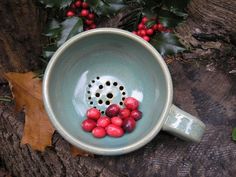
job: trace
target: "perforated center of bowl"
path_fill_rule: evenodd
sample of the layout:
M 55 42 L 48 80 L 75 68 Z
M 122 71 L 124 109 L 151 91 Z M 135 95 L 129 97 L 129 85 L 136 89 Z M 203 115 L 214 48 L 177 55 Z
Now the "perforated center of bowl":
M 127 92 L 123 83 L 116 78 L 115 77 L 107 76 L 97 76 L 97 77 L 93 79 L 88 83 L 86 91 L 87 91 L 87 98 L 88 104 L 92 107 L 99 109 L 103 114 L 105 110 L 110 104 L 118 104 L 121 106 L 123 105 L 123 101 L 124 101 L 127 95 Z

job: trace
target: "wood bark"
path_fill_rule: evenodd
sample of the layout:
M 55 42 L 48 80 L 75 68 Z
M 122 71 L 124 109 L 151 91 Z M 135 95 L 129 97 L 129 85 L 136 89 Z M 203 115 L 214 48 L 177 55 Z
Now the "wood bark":
M 179 176 L 183 177 L 190 176 L 197 177 L 201 176 L 230 177 L 235 176 L 236 170 L 236 143 L 231 140 L 231 129 L 236 126 L 236 82 L 235 75 L 231 72 L 236 68 L 235 59 L 236 6 L 236 2 L 232 0 L 192 0 L 188 8 L 189 16 L 186 23 L 176 29 L 178 35 L 192 51 L 167 59 L 173 80 L 174 90 L 174 104 L 201 119 L 208 126 L 201 142 L 197 144 L 182 141 L 166 133 L 162 132 L 144 147 L 127 155 L 107 157 L 102 156 L 88 157 L 73 157 L 70 153 L 70 146 L 56 131 L 53 137 L 53 145 L 42 152 L 33 151 L 30 146 L 19 144 L 22 136 L 24 121 L 24 114 L 14 112 L 14 104 L 1 103 L 0 108 L 0 167 L 4 166 L 13 176 L 70 176 L 93 177 L 97 176 L 104 177 L 123 176 L 138 177 Z M 34 0 L 17 0 L 13 1 L 1 0 L 0 5 L 0 71 L 23 71 L 37 68 L 42 43 L 41 32 L 45 19 Z M 0 95 L 10 95 L 9 87 L 5 80 L 0 80 Z

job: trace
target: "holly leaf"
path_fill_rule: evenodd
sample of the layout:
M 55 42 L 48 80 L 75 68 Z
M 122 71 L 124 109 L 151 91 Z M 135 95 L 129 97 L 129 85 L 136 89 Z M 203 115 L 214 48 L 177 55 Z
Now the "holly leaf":
M 164 25 L 166 27 L 171 28 L 176 27 L 179 23 L 183 22 L 184 19 L 169 11 L 165 10 L 158 9 L 157 12 L 158 19 L 160 23 Z
M 66 41 L 70 38 L 79 33 L 83 31 L 83 22 L 81 18 L 77 17 L 71 17 L 73 18 L 68 18 L 64 21 L 61 23 L 62 27 L 62 29 L 60 39 L 58 39 L 57 44 L 58 48 L 60 46 Z
M 162 55 L 172 55 L 177 53 L 182 52 L 185 50 L 184 46 L 180 43 L 177 37 L 172 33 L 156 33 L 158 34 L 154 35 L 150 42 L 159 52 Z
M 48 46 L 43 48 L 43 50 L 42 57 L 46 59 L 50 59 L 57 49 L 58 47 L 54 44 L 50 44 L 52 45 L 48 45 Z
M 171 12 L 179 16 L 186 18 L 188 14 L 187 15 L 186 10 L 188 3 L 191 1 L 189 0 L 180 0 L 182 1 L 176 0 L 167 0 L 163 1 L 164 4 L 167 9 Z
M 236 128 L 233 128 L 232 134 L 232 138 L 235 142 L 236 140 Z
M 52 136 L 55 130 L 50 122 L 43 105 L 42 96 L 42 82 L 40 79 L 36 78 L 34 73 L 30 72 L 26 73 L 5 73 L 5 77 L 9 82 L 11 86 L 11 90 L 16 104 L 16 110 L 18 111 L 24 109 L 25 115 L 25 119 L 24 132 L 21 141 L 22 144 L 27 144 L 31 145 L 32 149 L 42 151 L 44 151 L 47 146 L 51 146 L 51 142 Z M 93 156 L 89 153 L 75 147 L 71 145 L 71 154 L 75 156 L 77 155 L 84 156 Z
M 41 0 L 39 1 L 47 7 L 45 8 L 52 8 L 54 7 L 62 9 L 67 7 L 71 5 L 70 4 L 74 1 L 72 0 Z
M 56 19 L 52 19 L 45 29 L 44 33 L 42 34 L 48 37 L 56 38 L 59 37 L 61 32 L 62 28 L 60 24 Z

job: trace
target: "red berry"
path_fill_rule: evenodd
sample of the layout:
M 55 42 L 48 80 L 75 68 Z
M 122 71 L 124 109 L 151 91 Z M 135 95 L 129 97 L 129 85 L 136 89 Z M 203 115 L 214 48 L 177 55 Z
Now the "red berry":
M 164 26 L 160 23 L 158 23 L 156 28 L 157 28 L 158 31 L 163 31 L 164 30 Z
M 142 19 L 142 23 L 145 24 L 148 22 L 148 18 L 147 17 L 143 17 Z
M 70 8 L 75 9 L 76 7 L 76 5 L 75 4 L 71 4 Z
M 154 32 L 153 29 L 147 29 L 146 32 L 147 35 L 153 35 Z
M 145 29 L 145 25 L 141 23 L 138 25 L 138 29 L 140 30 Z
M 132 110 L 136 110 L 138 108 L 139 104 L 138 100 L 134 99 L 136 98 L 131 97 L 127 97 L 124 101 L 124 105 L 125 105 L 127 109 Z
M 92 20 L 87 20 L 84 22 L 88 25 L 90 25 L 94 23 Z
M 127 118 L 130 116 L 130 110 L 126 108 L 125 108 L 121 110 L 119 114 L 119 115 L 122 119 Z
M 81 125 L 83 130 L 89 132 L 91 132 L 96 126 L 96 122 L 94 120 L 90 119 L 87 119 L 83 121 Z
M 85 31 L 90 30 L 90 29 L 91 28 L 87 27 L 86 26 Z
M 112 124 L 108 125 L 106 128 L 106 132 L 109 136 L 114 137 L 119 137 L 123 136 L 124 132 L 124 130 L 120 127 L 116 125 Z
M 88 18 L 88 19 L 93 20 L 95 17 L 96 16 L 92 13 L 89 13 Z
M 97 126 L 99 127 L 103 127 L 104 128 L 108 126 L 111 122 L 110 118 L 106 117 L 107 116 L 104 116 L 100 117 L 97 121 Z
M 132 33 L 137 35 L 137 32 L 136 31 L 132 31 Z
M 114 117 L 118 115 L 120 111 L 120 107 L 116 104 L 112 104 L 106 109 L 105 114 L 109 117 Z
M 150 41 L 150 37 L 146 36 L 141 37 L 146 41 L 150 42 L 148 41 Z
M 122 124 L 123 129 L 127 132 L 131 132 L 135 129 L 136 125 L 136 123 L 134 119 L 130 117 L 131 118 L 124 119 L 123 126 Z
M 83 2 L 82 5 L 82 7 L 86 9 L 87 7 L 88 9 L 88 3 L 87 2 Z
M 99 110 L 95 108 L 90 108 L 87 112 L 86 116 L 87 114 L 87 118 L 94 119 L 94 120 L 98 120 L 100 118 L 101 114 Z
M 146 34 L 146 30 L 140 30 L 140 34 L 141 36 L 145 36 Z
M 76 1 L 75 4 L 76 7 L 80 7 L 82 3 L 81 1 Z
M 96 23 L 95 25 L 94 23 L 90 25 L 91 30 L 92 29 L 95 29 L 96 27 Z
M 88 10 L 84 9 L 81 11 L 81 16 L 84 17 L 88 16 L 89 12 Z
M 158 30 L 158 25 L 156 24 L 152 26 L 152 28 L 154 31 Z
M 93 136 L 97 138 L 102 138 L 106 136 L 106 132 L 104 128 L 100 127 L 97 127 L 93 129 L 92 132 Z
M 76 14 L 72 11 L 68 11 L 66 15 L 68 16 L 66 17 L 71 17 L 75 15 Z
M 112 117 L 111 120 L 112 124 L 119 126 L 122 126 L 123 122 L 123 120 L 119 117 Z
M 133 110 L 130 115 L 130 117 L 131 117 L 136 121 L 140 120 L 142 117 L 142 112 L 138 110 Z
M 139 31 L 138 30 L 137 35 L 141 37 L 141 31 Z

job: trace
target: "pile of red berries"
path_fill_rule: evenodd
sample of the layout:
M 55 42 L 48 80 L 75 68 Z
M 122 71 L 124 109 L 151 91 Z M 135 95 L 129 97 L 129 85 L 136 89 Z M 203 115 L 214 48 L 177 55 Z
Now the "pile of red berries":
M 83 2 L 82 0 L 79 0 L 75 1 L 75 2 L 71 4 L 70 8 L 67 12 L 67 14 L 66 12 L 67 17 L 79 16 L 83 18 L 83 21 L 85 26 L 85 30 L 93 29 L 96 28 L 96 25 L 94 21 L 95 17 L 95 14 L 91 12 L 91 9 L 90 11 L 89 6 L 87 2 Z
M 141 21 L 138 25 L 137 27 L 137 31 L 135 31 L 131 32 L 143 38 L 144 40 L 149 41 L 150 41 L 150 37 L 154 35 L 157 32 L 170 32 L 170 29 L 165 28 L 162 24 L 158 22 L 149 27 L 147 27 L 147 23 L 151 20 L 146 17 L 143 17 Z
M 87 112 L 86 117 L 87 115 L 87 119 L 84 120 L 81 125 L 84 131 L 88 132 L 92 132 L 93 136 L 97 138 L 102 138 L 106 136 L 107 135 L 113 137 L 119 137 L 123 136 L 125 132 L 129 133 L 133 131 L 135 129 L 136 125 L 136 121 L 137 121 L 142 118 L 142 112 L 138 110 L 139 104 L 139 103 L 136 99 L 132 97 L 127 97 L 124 101 L 125 108 L 121 109 L 117 104 L 112 104 L 107 108 L 105 112 L 106 116 L 101 115 L 100 111 L 98 109 L 94 108 L 90 108 Z

